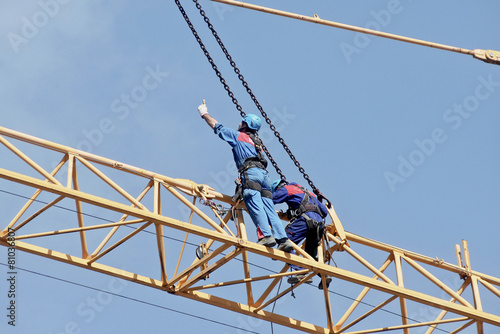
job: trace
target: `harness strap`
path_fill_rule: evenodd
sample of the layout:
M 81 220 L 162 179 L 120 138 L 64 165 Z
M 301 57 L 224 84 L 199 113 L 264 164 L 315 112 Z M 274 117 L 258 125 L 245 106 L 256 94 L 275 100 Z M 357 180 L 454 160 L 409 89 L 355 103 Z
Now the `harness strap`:
M 260 192 L 262 197 L 272 199 L 272 193 L 270 190 L 264 189 L 263 190 L 262 185 L 257 182 L 253 181 L 248 181 L 248 176 L 245 170 L 244 174 L 245 178 L 245 182 L 243 185 L 243 189 L 251 189 Z
M 312 204 L 309 200 L 311 197 L 308 190 L 300 186 L 296 185 L 291 185 L 294 186 L 304 192 L 304 196 L 300 204 L 298 209 L 296 209 L 294 213 L 293 211 L 293 216 L 297 217 L 300 216 L 305 215 L 306 212 L 314 212 L 318 214 L 323 218 L 325 218 L 325 216 L 321 211 L 316 203 Z
M 307 225 L 308 229 L 308 230 L 311 234 L 310 235 L 312 238 L 311 242 L 313 242 L 318 245 L 320 244 L 322 238 L 325 234 L 326 233 L 325 226 L 323 222 L 319 222 L 309 217 L 304 213 L 301 216 L 305 221 Z
M 255 167 L 263 169 L 266 169 L 266 166 L 256 157 L 249 157 L 251 158 L 247 158 L 243 164 L 238 170 L 238 171 L 241 175 L 243 173 L 247 170 L 251 168 Z
M 243 173 L 245 171 L 250 168 L 255 167 L 263 169 L 266 169 L 268 163 L 263 154 L 262 149 L 262 141 L 255 134 L 251 132 L 245 133 L 248 135 L 254 144 L 254 146 L 257 155 L 254 157 L 247 158 L 243 164 L 239 169 L 239 173 Z

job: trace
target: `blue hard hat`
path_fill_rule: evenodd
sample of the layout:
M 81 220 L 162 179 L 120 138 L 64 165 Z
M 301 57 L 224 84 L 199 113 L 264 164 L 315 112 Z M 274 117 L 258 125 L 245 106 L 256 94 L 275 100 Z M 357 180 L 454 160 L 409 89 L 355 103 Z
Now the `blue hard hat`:
M 242 122 L 246 123 L 249 129 L 257 131 L 260 129 L 261 125 L 261 120 L 257 115 L 253 114 L 248 114 L 243 118 Z
M 289 183 L 288 182 L 282 179 L 278 179 L 274 181 L 273 182 L 271 187 L 273 194 L 276 190 L 280 185 L 280 184 L 284 185 Z

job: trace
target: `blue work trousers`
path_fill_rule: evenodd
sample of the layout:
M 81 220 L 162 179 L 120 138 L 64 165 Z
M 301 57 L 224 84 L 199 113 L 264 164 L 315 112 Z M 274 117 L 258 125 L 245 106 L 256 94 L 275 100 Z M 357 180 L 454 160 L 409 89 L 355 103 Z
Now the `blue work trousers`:
M 317 261 L 317 250 L 318 246 L 316 238 L 316 230 L 309 230 L 307 224 L 303 218 L 299 218 L 292 223 L 288 225 L 286 229 L 286 233 L 289 239 L 293 242 L 298 245 L 306 238 L 304 250 L 310 255 Z M 290 267 L 292 271 L 300 270 L 304 268 L 291 264 L 290 263 Z M 291 252 L 295 255 L 295 250 Z
M 282 223 L 275 210 L 273 200 L 270 198 L 262 197 L 259 191 L 251 189 L 243 189 L 243 199 L 247 207 L 249 213 L 255 225 L 260 228 L 260 229 L 265 237 L 273 235 L 278 242 L 283 242 L 287 237 Z M 259 168 L 250 168 L 241 176 L 243 185 L 248 181 L 259 183 L 263 189 L 271 192 L 271 185 L 272 185 L 266 170 Z

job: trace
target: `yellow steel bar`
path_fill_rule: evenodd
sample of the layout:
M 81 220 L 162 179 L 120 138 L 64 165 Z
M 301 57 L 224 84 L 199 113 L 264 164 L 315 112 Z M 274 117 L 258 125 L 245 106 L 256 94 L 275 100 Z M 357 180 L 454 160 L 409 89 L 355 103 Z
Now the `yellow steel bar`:
M 381 309 L 393 301 L 397 298 L 399 298 L 397 296 L 393 296 L 391 297 L 385 301 L 374 307 L 369 311 L 365 313 L 345 326 L 338 330 L 339 333 L 345 333 L 346 330 L 357 324 L 371 315 L 377 311 Z M 406 327 L 404 330 L 408 330 Z M 408 324 L 403 324 L 406 325 Z
M 156 236 L 159 256 L 160 263 L 161 277 L 162 283 L 165 287 L 167 284 L 167 274 L 166 267 L 165 250 L 163 232 L 163 225 L 159 224 L 160 223 L 155 223 Z M 160 215 L 162 214 L 161 205 L 160 182 L 154 179 L 154 213 Z
M 108 234 L 94 251 L 91 255 L 91 257 L 95 257 L 104 247 L 111 238 L 114 235 L 121 225 L 120 225 L 113 227 L 113 228 Z M 141 193 L 137 198 L 137 201 L 141 201 L 143 198 L 149 191 L 153 186 L 154 182 L 153 180 L 150 180 L 143 191 Z M 129 215 L 128 214 L 124 214 L 117 223 L 124 222 L 126 218 L 127 219 Z M 131 204 L 132 207 L 135 204 Z
M 448 333 L 450 334 L 456 334 L 467 328 L 473 324 L 476 321 L 472 320 L 461 326 L 455 330 L 451 332 Z M 479 334 L 483 334 L 482 332 Z
M 111 246 L 97 255 L 93 257 L 90 258 L 87 263 L 89 264 L 93 264 L 94 263 L 99 259 L 113 250 L 140 232 L 152 224 L 152 222 L 147 222 L 140 227 L 138 228 L 128 235 L 116 242 Z
M 338 328 L 342 327 L 347 320 L 352 314 L 354 311 L 359 305 L 367 294 L 371 289 L 372 288 L 366 287 L 362 290 L 362 291 L 357 297 L 346 312 L 345 313 L 338 322 L 337 325 Z M 383 273 L 392 262 L 394 257 L 393 254 L 389 254 L 389 256 L 388 257 L 379 270 L 379 271 Z M 376 274 L 373 278 L 377 279 L 379 278 Z
M 186 233 L 184 239 L 180 252 L 177 263 L 174 273 L 173 277 L 177 276 L 178 271 L 184 252 L 185 247 L 189 233 Z M 187 223 L 190 224 L 192 223 L 193 214 L 194 214 L 193 210 L 191 210 L 190 213 L 190 215 Z M 193 206 L 194 206 L 196 202 L 196 198 L 194 195 L 193 197 Z
M 344 250 L 345 251 L 355 259 L 375 274 L 380 278 L 386 282 L 391 284 L 395 284 L 393 281 L 381 272 L 369 262 L 352 249 L 352 247 L 345 247 Z M 329 236 L 330 240 L 334 240 L 337 243 L 341 243 L 333 235 L 329 234 L 328 233 L 328 238 Z
M 197 291 L 190 291 L 188 292 L 177 292 L 177 295 L 246 315 L 268 321 L 270 319 L 277 324 L 308 333 L 316 333 L 329 334 L 328 330 L 322 328 L 309 323 L 284 316 L 265 311 L 256 311 L 252 308 L 246 305 Z M 16 243 L 16 249 L 40 256 L 49 258 L 108 275 L 161 290 L 165 290 L 161 281 L 101 264 L 99 263 L 88 265 L 86 260 L 66 254 L 32 245 L 20 241 Z M 0 245 L 11 247 L 4 240 L 0 239 Z
M 214 242 L 214 240 L 213 239 L 209 239 L 206 243 L 202 243 L 200 246 L 207 250 L 211 247 Z M 227 225 L 227 221 L 229 221 L 231 214 L 229 211 L 224 220 Z M 189 221 L 189 223 L 191 223 L 194 212 L 191 210 Z M 231 236 L 235 236 L 234 235 L 230 230 L 226 225 L 226 228 L 229 232 Z M 187 236 L 188 238 L 189 233 L 186 233 L 184 241 L 184 244 L 187 240 Z M 193 202 L 193 206 L 195 206 L 196 201 L 196 197 L 194 197 Z M 185 278 L 180 282 L 184 283 L 187 279 L 189 275 Z M 180 252 L 183 252 L 184 248 L 185 245 L 182 246 L 182 251 Z M 203 265 L 199 268 L 204 269 Z M 220 224 L 221 228 L 224 225 Z M 180 257 L 178 262 L 179 264 L 180 262 Z
M 402 261 L 400 253 L 396 252 L 394 252 L 394 263 L 395 265 L 397 278 L 398 286 L 404 287 L 404 283 L 402 267 Z M 406 301 L 404 298 L 400 298 L 401 315 L 402 319 L 403 325 L 408 325 L 408 313 Z M 409 334 L 409 330 L 410 329 L 406 328 L 404 330 L 404 334 Z
M 437 323 L 435 321 L 423 322 L 412 324 L 396 326 L 389 326 L 381 328 L 349 332 L 342 333 L 344 334 L 368 334 L 375 333 L 386 332 L 408 328 L 408 329 L 426 326 L 458 322 L 463 321 L 470 320 L 466 317 L 462 317 L 460 318 L 455 318 L 442 320 Z
M 478 279 L 475 275 L 470 275 L 471 283 L 474 305 L 477 310 L 482 311 L 482 306 L 479 289 L 478 284 Z M 466 267 L 467 272 L 469 273 L 472 271 L 469 252 L 468 244 L 466 240 L 462 240 L 462 244 L 464 251 L 464 259 Z M 476 324 L 478 333 L 482 334 L 484 333 L 483 322 L 477 320 Z
M 463 267 L 464 267 L 463 261 L 462 259 L 460 246 L 457 244 L 455 245 L 455 249 L 457 260 L 457 262 L 458 266 Z
M 248 238 L 246 230 L 242 213 L 238 211 L 235 218 L 239 227 L 240 234 L 240 238 L 244 240 L 248 240 Z M 243 268 L 245 280 L 251 278 L 248 258 L 248 254 L 246 250 L 243 250 L 242 252 Z M 248 305 L 253 305 L 254 301 L 252 287 L 251 282 L 247 280 L 246 285 L 247 297 L 247 301 Z
M 427 41 L 384 32 L 340 23 L 322 19 L 316 14 L 312 17 L 275 9 L 233 0 L 211 0 L 213 1 L 230 5 L 263 12 L 271 14 L 309 22 L 356 32 L 367 34 L 399 41 L 443 50 L 457 53 L 470 55 L 485 62 L 500 65 L 500 51 L 477 49 L 471 50 Z
M 185 290 L 197 282 L 202 279 L 208 274 L 219 268 L 237 256 L 241 253 L 241 248 L 237 248 L 214 263 L 206 268 L 183 284 L 181 286 L 175 287 L 176 292 Z
M 329 229 L 328 227 L 327 230 L 332 228 L 331 227 L 333 226 L 333 228 L 338 235 L 341 240 L 341 245 L 347 244 L 345 246 L 349 246 L 343 226 L 333 206 L 329 207 L 331 208 L 327 208 L 329 213 L 330 218 L 332 219 L 332 222 Z
M 190 266 L 185 269 L 180 273 L 171 278 L 167 283 L 172 286 L 176 284 L 177 282 L 181 282 L 180 285 L 184 285 L 184 279 L 188 278 L 192 272 L 201 266 L 207 263 L 214 258 L 224 251 L 228 249 L 231 245 L 227 244 L 223 244 L 223 245 L 219 247 L 205 256 L 201 259 L 196 258 Z
M 500 290 L 499 290 L 493 286 L 493 285 L 482 279 L 479 279 L 480 282 L 490 291 L 498 297 L 500 298 Z
M 215 296 L 209 295 L 199 291 L 190 291 L 184 293 L 182 292 L 176 293 L 180 296 L 188 298 L 229 310 L 245 315 L 264 320 L 271 321 L 276 324 L 288 327 L 305 333 L 318 334 L 332 334 L 328 329 L 312 324 L 270 312 L 263 310 L 257 310 L 253 307 L 225 299 Z
M 220 222 L 219 226 L 224 229 L 225 228 L 230 235 L 234 237 L 236 237 L 227 225 L 227 222 L 229 220 L 229 216 L 227 215 L 226 214 L 226 219 L 222 219 L 216 209 L 210 205 L 209 206 L 210 208 L 215 215 L 219 220 Z M 207 201 L 206 197 L 202 196 L 202 198 L 206 201 Z M 226 220 L 227 218 L 227 221 Z
M 16 215 L 6 227 L 2 232 L 0 235 L 2 236 L 6 234 L 9 229 L 13 229 L 13 227 L 19 220 L 22 216 L 36 199 L 41 193 L 43 191 L 39 189 L 37 189 L 33 195 L 31 197 Z M 16 227 L 17 230 L 20 227 Z
M 145 221 L 142 218 L 133 220 L 122 222 L 109 223 L 97 225 L 81 227 L 67 229 L 50 231 L 30 234 L 28 235 L 16 235 L 16 240 L 20 240 L 33 238 L 64 234 L 71 233 L 86 231 L 100 229 L 112 227 L 116 227 L 140 223 Z
M 228 235 L 229 234 L 211 219 L 203 212 L 193 204 L 191 204 L 188 200 L 172 187 L 167 185 L 163 184 L 166 189 L 168 190 L 185 205 L 192 210 L 205 221 L 217 231 L 223 234 L 224 234 Z
M 66 157 L 68 157 L 68 169 L 66 186 L 69 188 L 72 188 L 74 178 L 76 177 L 74 172 L 76 171 L 76 159 L 75 155 L 71 154 L 65 154 Z
M 143 204 L 138 201 L 132 196 L 113 181 L 102 172 L 94 166 L 84 159 L 80 157 L 77 157 L 79 161 L 95 174 L 114 189 L 120 194 L 137 207 L 143 209 L 143 210 L 147 210 L 147 209 Z
M 44 169 L 22 152 L 0 135 L 0 142 L 30 166 L 47 179 L 51 182 L 55 184 L 61 185 L 61 183 Z
M 473 276 L 471 278 L 472 291 L 473 295 L 474 305 L 477 310 L 481 311 L 483 310 L 480 295 L 478 284 L 478 280 L 477 277 Z M 476 323 L 478 331 L 478 333 L 483 333 L 483 324 L 481 321 L 477 321 Z
M 191 180 L 172 178 L 140 168 L 93 154 L 49 141 L 42 139 L 0 126 L 0 135 L 4 135 L 11 138 L 22 141 L 48 149 L 66 154 L 70 153 L 90 161 L 132 174 L 151 179 L 155 178 L 165 183 L 175 187 L 188 194 L 199 196 L 203 194 L 208 198 L 213 198 L 231 204 L 232 202 L 232 197 L 215 191 L 210 186 L 197 184 Z
M 73 185 L 73 189 L 79 191 L 79 187 L 78 176 L 76 167 L 75 162 L 75 156 L 71 155 L 69 163 L 70 170 L 68 174 L 68 187 L 71 188 L 70 176 L 70 172 Z M 79 200 L 75 200 L 76 210 L 78 220 L 78 224 L 80 228 L 84 227 L 83 211 L 81 203 Z M 82 250 L 82 258 L 88 258 L 89 254 L 86 239 L 85 232 L 82 230 L 80 233 L 80 238 Z
M 271 319 L 272 322 L 308 333 L 320 333 L 329 334 L 330 330 L 302 321 L 298 321 L 294 319 L 262 310 L 257 310 L 246 305 L 203 293 L 198 291 L 190 291 L 184 292 L 178 291 L 177 295 L 209 304 L 246 315 L 269 321 Z M 121 270 L 97 263 L 95 263 L 91 266 L 87 265 L 87 261 L 70 255 L 32 245 L 20 241 L 15 243 L 17 249 L 63 262 L 105 274 L 127 280 L 147 286 L 163 290 L 161 281 Z M 452 319 L 441 322 L 442 323 L 460 321 L 460 319 Z M 0 245 L 9 246 L 4 240 L 0 240 Z M 418 324 L 425 326 L 436 323 L 434 322 Z
M 16 226 L 10 229 L 16 231 L 17 231 L 30 222 L 44 212 L 58 203 L 65 198 L 64 196 L 60 196 L 49 203 L 48 202 L 45 206 L 38 210 L 23 221 Z
M 292 242 L 292 245 L 294 249 L 297 254 L 303 256 L 303 257 L 308 259 L 313 260 L 315 261 L 316 260 L 303 249 L 304 245 L 302 247 L 298 246 Z
M 246 278 L 237 280 L 207 284 L 201 286 L 191 287 L 185 291 L 197 291 L 201 290 L 228 286 L 246 283 L 249 282 L 255 282 L 272 279 L 275 280 L 277 279 L 278 281 L 284 277 L 285 277 L 301 272 L 307 273 L 307 270 L 299 271 L 291 273 L 287 273 L 285 268 L 285 271 L 281 271 L 280 273 L 276 274 L 272 274 L 264 276 Z M 257 303 L 254 305 L 256 308 Z
M 2 232 L 0 235 L 5 235 L 9 229 L 12 229 L 13 227 L 36 199 L 41 193 L 43 191 L 39 189 L 38 188 L 35 192 L 23 207 L 16 215 Z M 55 175 L 62 167 L 66 162 L 68 159 L 68 155 L 65 155 L 51 173 L 52 176 L 56 176 Z M 17 230 L 21 227 L 16 227 L 15 230 Z
M 160 281 L 134 273 L 129 272 L 99 263 L 88 264 L 86 260 L 78 257 L 52 250 L 47 249 L 39 246 L 33 245 L 20 241 L 16 241 L 15 246 L 16 249 L 47 258 L 69 264 L 101 273 L 133 282 L 158 289 L 163 289 Z M 0 245 L 11 247 L 2 239 L 0 239 Z
M 449 287 L 441 281 L 420 265 L 413 260 L 403 255 L 401 257 L 411 266 L 440 288 L 452 297 L 463 305 L 469 307 L 473 306 L 466 300 L 457 294 Z
M 466 288 L 470 283 L 470 279 L 464 281 L 460 288 L 457 290 L 457 294 L 460 295 L 464 292 Z M 447 315 L 448 311 L 444 310 L 436 317 L 436 319 L 434 320 L 438 321 L 442 320 Z M 436 326 L 431 326 L 426 332 L 425 334 L 432 334 L 436 328 Z M 453 302 L 457 301 L 453 298 L 449 301 Z
M 240 247 L 257 254 L 277 259 L 289 263 L 312 269 L 319 273 L 325 274 L 354 283 L 377 289 L 377 290 L 395 295 L 401 296 L 414 301 L 447 310 L 451 312 L 495 325 L 500 327 L 500 317 L 489 313 L 479 311 L 469 307 L 448 302 L 438 298 L 416 291 L 403 288 L 364 276 L 359 274 L 306 259 L 274 249 L 228 236 L 199 226 L 195 226 L 167 217 L 158 215 L 99 197 L 83 193 L 34 178 L 0 168 L 0 177 L 18 183 L 28 185 L 71 198 L 78 198 L 87 203 L 122 213 L 126 213 L 136 217 L 158 222 L 170 227 L 185 231 L 189 231 L 195 234 Z
M 335 327 L 332 315 L 332 312 L 330 296 L 327 283 L 326 282 L 326 275 L 320 275 L 321 283 L 323 287 L 324 300 L 325 304 L 325 309 L 328 329 L 332 332 L 334 332 Z M 324 251 L 325 251 L 323 242 L 320 242 L 320 244 L 317 249 L 318 253 L 318 262 L 324 263 L 325 262 L 324 255 Z
M 315 272 L 311 274 L 307 275 L 300 281 L 294 285 L 271 298 L 266 302 L 259 306 L 254 309 L 257 311 L 259 311 L 265 308 L 274 302 L 288 294 L 291 291 L 307 281 L 307 280 L 312 279 L 313 276 L 315 276 Z
M 467 272 L 469 275 L 471 272 L 471 266 L 469 253 L 468 244 L 466 240 L 462 240 L 463 253 L 464 261 L 464 265 Z
M 346 232 L 348 240 L 354 242 L 373 248 L 387 252 L 397 251 L 405 255 L 405 257 L 410 258 L 416 261 L 432 266 L 452 272 L 459 274 L 463 274 L 464 268 L 430 257 L 412 252 L 398 247 L 393 246 L 377 241 L 360 236 L 350 232 Z M 472 271 L 469 273 L 474 275 L 493 284 L 500 286 L 500 278 L 495 277 L 482 273 L 476 271 Z
M 160 222 L 166 226 L 185 231 L 204 237 L 210 238 L 218 241 L 231 243 L 235 245 L 240 245 L 239 240 L 226 234 L 211 230 L 203 227 L 187 224 L 182 221 L 164 216 L 160 216 L 149 211 L 144 210 L 131 206 L 86 193 L 81 192 L 49 183 L 29 176 L 14 172 L 0 168 L 0 178 L 6 179 L 18 183 L 37 188 L 74 199 L 78 199 L 89 204 L 143 219 L 146 221 L 156 221 Z M 265 246 L 255 244 L 257 248 L 264 252 L 269 252 Z M 283 258 L 280 254 L 275 254 L 275 252 L 271 252 L 271 256 L 278 258 Z
M 333 27 L 362 33 L 396 40 L 404 42 L 416 44 L 449 51 L 467 54 L 471 54 L 471 50 L 445 45 L 397 35 L 355 26 L 340 23 L 321 19 L 316 15 L 312 17 L 265 7 L 232 0 L 211 0 L 214 1 L 244 8 L 281 16 L 305 21 L 309 22 Z
M 261 306 L 264 301 L 268 298 L 270 294 L 276 286 L 281 280 L 284 276 L 289 276 L 295 274 L 305 274 L 309 272 L 307 269 L 303 270 L 300 270 L 289 273 L 287 273 L 289 267 L 288 263 L 287 265 L 286 263 L 278 275 L 275 277 L 273 281 L 268 287 L 262 294 L 261 296 L 253 306 L 257 307 Z

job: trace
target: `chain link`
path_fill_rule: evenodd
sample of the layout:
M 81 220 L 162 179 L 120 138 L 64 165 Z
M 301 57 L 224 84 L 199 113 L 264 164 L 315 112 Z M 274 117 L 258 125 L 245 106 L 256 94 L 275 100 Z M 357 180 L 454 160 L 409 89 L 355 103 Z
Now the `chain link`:
M 179 0 L 175 0 L 176 4 L 196 39 L 200 47 L 204 53 L 211 66 L 215 72 L 221 83 L 242 117 L 246 115 L 238 101 L 229 87 L 215 63 L 190 20 L 181 4 L 180 4 Z M 286 179 L 284 175 L 276 162 L 264 144 L 262 144 L 262 148 L 266 155 L 278 174 L 279 174 L 281 179 Z M 211 25 L 209 20 L 205 13 L 198 2 L 196 2 L 197 7 L 207 23 L 213 31 L 213 26 Z M 225 49 L 225 53 L 231 58 Z M 233 64 L 232 60 L 230 60 Z
M 331 203 L 319 190 L 314 184 L 308 175 L 293 154 L 262 107 L 246 81 L 220 38 L 214 28 L 202 7 L 197 0 L 193 0 L 197 8 L 230 64 L 247 92 L 274 134 L 304 178 L 320 200 L 325 199 L 329 208 L 331 207 Z M 245 113 L 227 84 L 214 62 L 190 20 L 182 6 L 178 0 L 174 0 L 188 25 L 216 74 L 222 84 L 235 105 L 241 116 L 244 117 Z M 286 180 L 286 178 L 282 172 L 266 147 L 262 144 L 262 148 L 282 180 Z

